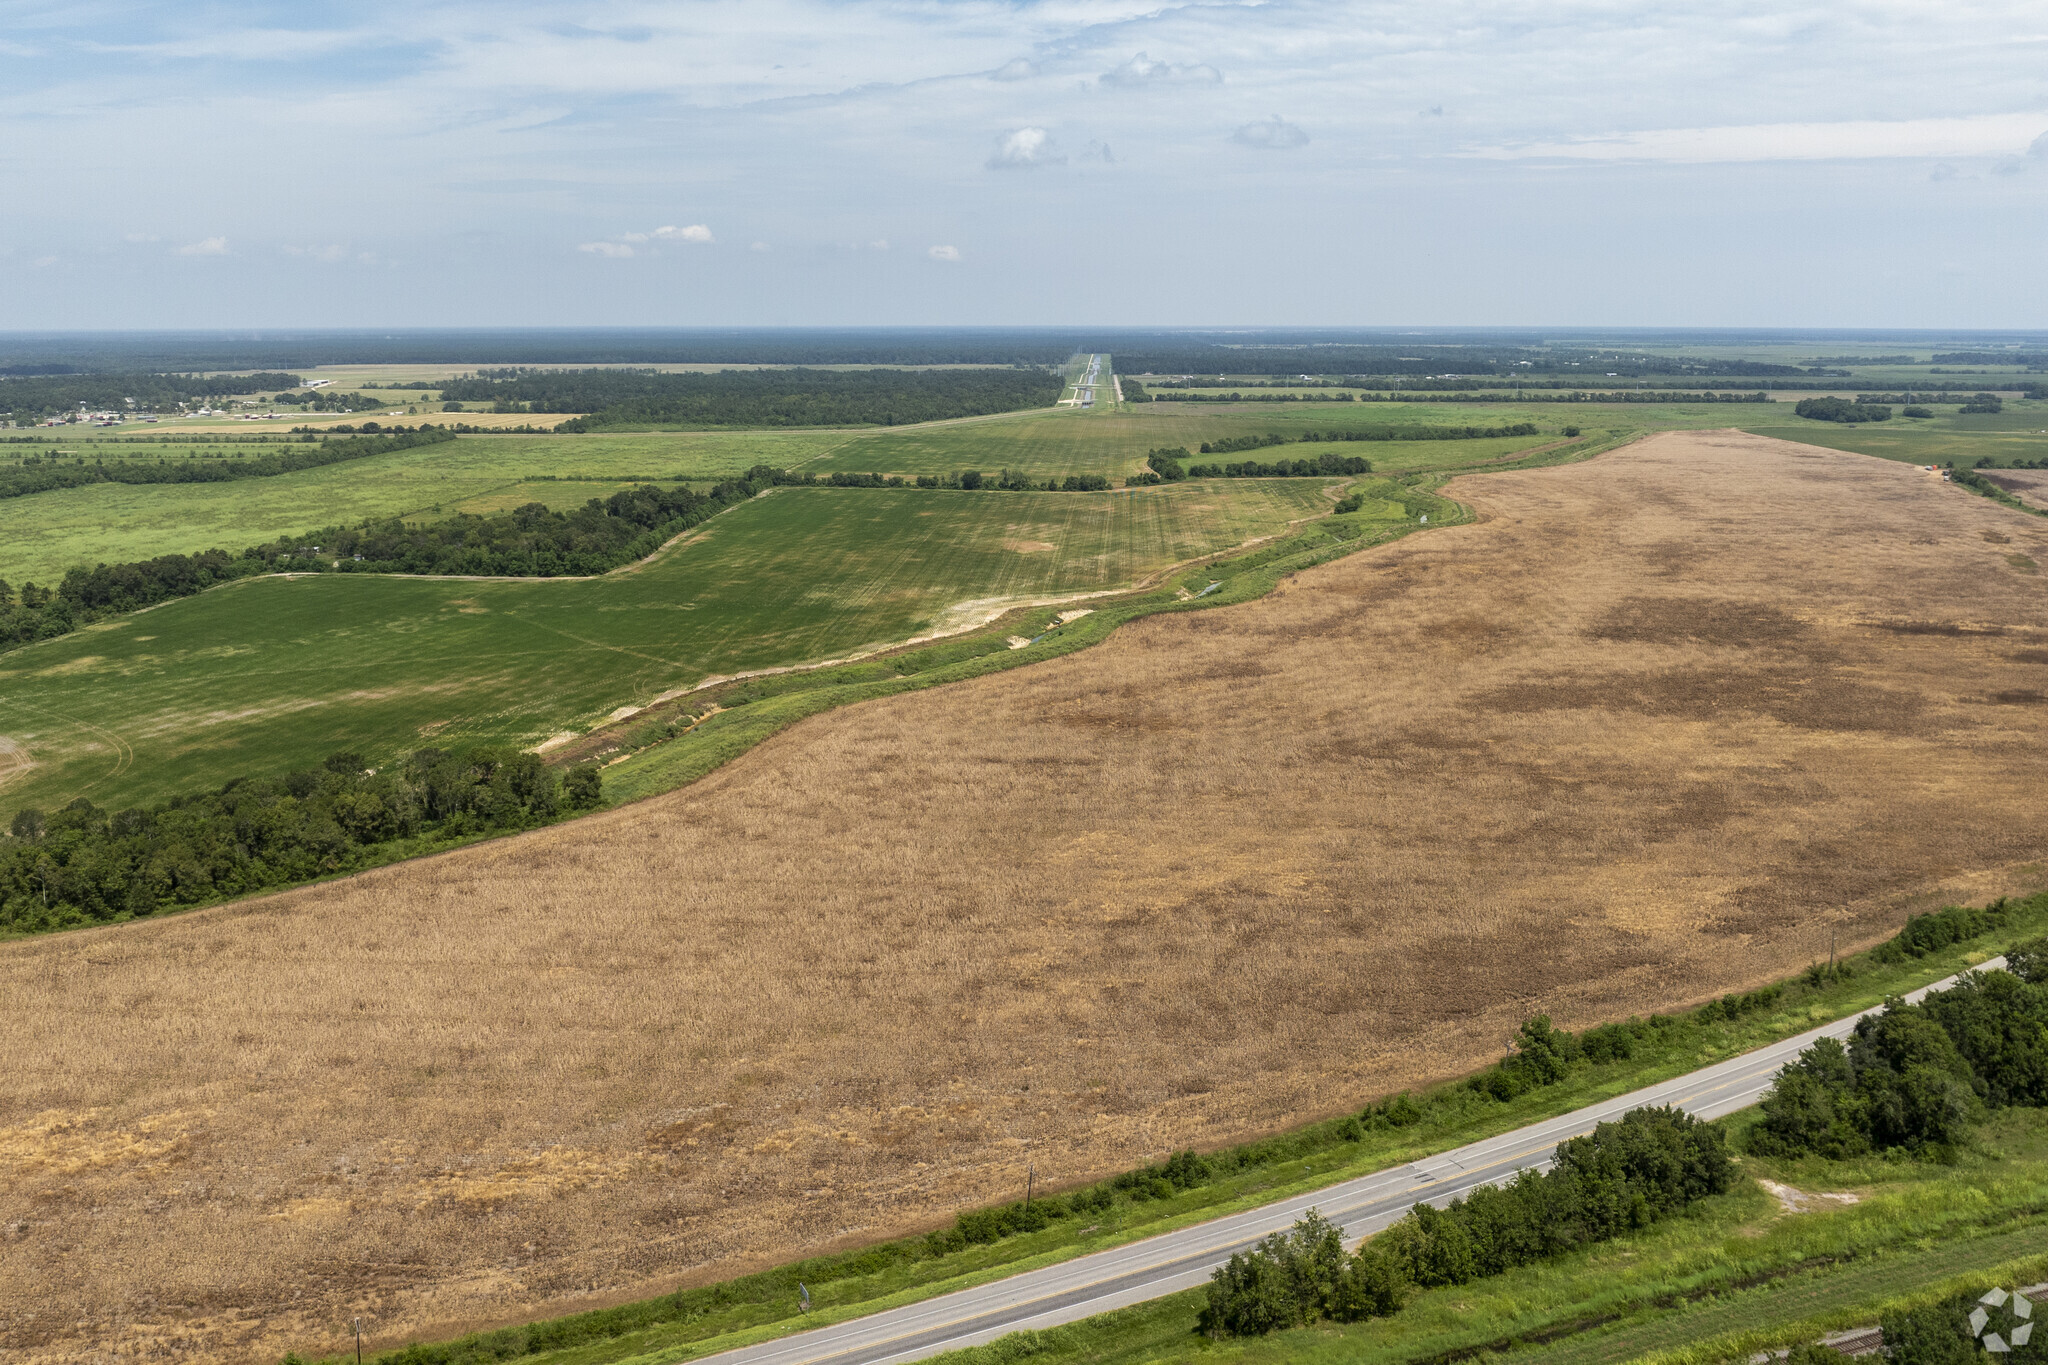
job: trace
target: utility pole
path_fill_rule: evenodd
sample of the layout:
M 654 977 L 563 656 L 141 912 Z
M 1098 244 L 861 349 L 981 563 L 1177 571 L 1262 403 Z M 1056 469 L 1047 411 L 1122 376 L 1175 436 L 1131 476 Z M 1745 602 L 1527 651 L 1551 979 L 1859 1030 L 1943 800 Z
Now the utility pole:
M 1836 956 L 1836 928 L 1831 925 L 1830 936 L 1830 955 L 1828 971 L 1830 979 L 1834 977 Z
M 1032 1194 L 1035 1175 L 1035 1164 L 1027 1162 L 1027 1190 L 1025 1203 L 1028 1206 L 1032 1200 Z
M 355 1333 L 357 1365 L 361 1365 L 362 1357 L 361 1325 L 360 1317 L 355 1317 L 351 1322 Z

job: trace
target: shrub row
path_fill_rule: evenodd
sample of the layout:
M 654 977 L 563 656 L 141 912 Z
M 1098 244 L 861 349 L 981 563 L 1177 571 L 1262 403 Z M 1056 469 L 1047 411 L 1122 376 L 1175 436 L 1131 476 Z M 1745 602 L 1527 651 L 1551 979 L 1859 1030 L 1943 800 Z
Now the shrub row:
M 1397 1312 L 1408 1290 L 1461 1284 L 1557 1256 L 1652 1224 L 1729 1187 L 1734 1173 L 1719 1131 L 1674 1108 L 1642 1108 L 1559 1145 L 1553 1167 L 1545 1174 L 1527 1169 L 1506 1185 L 1482 1187 L 1440 1210 L 1419 1202 L 1402 1220 L 1345 1258 L 1341 1231 L 1312 1211 L 1289 1232 L 1270 1235 L 1251 1251 L 1235 1255 L 1213 1275 L 1199 1325 L 1209 1335 L 1256 1335 L 1326 1319 L 1353 1321 Z

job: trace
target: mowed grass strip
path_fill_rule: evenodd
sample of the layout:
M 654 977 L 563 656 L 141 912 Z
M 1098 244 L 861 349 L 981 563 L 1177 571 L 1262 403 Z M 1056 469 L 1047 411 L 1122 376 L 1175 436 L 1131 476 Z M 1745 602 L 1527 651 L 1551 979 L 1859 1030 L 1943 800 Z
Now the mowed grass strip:
M 53 584 L 71 566 L 119 563 L 215 548 L 233 551 L 269 540 L 375 516 L 442 516 L 537 476 L 580 476 L 603 479 L 730 477 L 757 463 L 801 464 L 847 439 L 844 434 L 743 432 L 573 436 L 465 436 L 449 442 L 291 474 L 218 483 L 147 485 L 102 484 L 0 500 L 0 579 Z M 136 442 L 103 441 L 0 449 L 0 454 L 76 451 L 87 459 L 184 461 L 217 448 Z M 539 501 L 604 495 L 610 488 L 576 494 L 572 485 Z M 225 449 L 259 456 L 277 446 L 254 444 Z
M 782 489 L 713 520 L 692 539 L 635 568 L 595 580 L 511 581 L 328 575 L 250 580 L 0 656 L 0 732 L 27 750 L 34 764 L 6 786 L 7 808 L 58 806 L 80 795 L 117 807 L 219 783 L 237 775 L 309 764 L 342 747 L 384 757 L 423 744 L 528 743 L 709 676 L 833 657 L 919 635 L 960 601 L 1110 590 L 1168 564 L 1276 531 L 1330 507 L 1317 481 L 1290 480 L 1093 495 Z

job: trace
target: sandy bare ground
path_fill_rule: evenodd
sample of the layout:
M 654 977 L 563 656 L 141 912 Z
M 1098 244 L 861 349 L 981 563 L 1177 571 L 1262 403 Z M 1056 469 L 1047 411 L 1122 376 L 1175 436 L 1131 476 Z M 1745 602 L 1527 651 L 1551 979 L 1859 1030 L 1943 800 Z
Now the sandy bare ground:
M 1733 434 L 1683 432 L 1560 469 L 1471 476 L 1451 489 L 1486 517 L 1303 573 L 1260 603 L 1138 622 L 1093 651 L 955 687 L 856 707 L 811 720 L 688 790 L 562 827 L 354 879 L 165 922 L 0 946 L 0 1357 L 25 1362 L 100 1360 L 145 1348 L 179 1360 L 244 1360 L 339 1346 L 347 1317 L 365 1313 L 379 1343 L 611 1300 L 942 1220 L 961 1205 L 1015 1194 L 1026 1162 L 1057 1183 L 1292 1123 L 1491 1059 L 1519 1018 L 1542 1009 L 1575 1026 L 1745 987 L 1807 964 L 1837 926 L 1846 947 L 1887 933 L 1910 907 L 2038 885 L 2048 789 L 2048 610 L 2043 580 L 2007 559 L 2048 553 L 2048 525 L 1893 463 Z

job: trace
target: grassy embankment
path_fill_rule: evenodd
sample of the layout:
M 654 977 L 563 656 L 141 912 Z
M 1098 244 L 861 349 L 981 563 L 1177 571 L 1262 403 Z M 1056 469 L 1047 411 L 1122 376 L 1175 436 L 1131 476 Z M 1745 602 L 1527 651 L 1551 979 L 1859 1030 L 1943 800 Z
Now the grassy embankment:
M 1395 1318 L 1347 1326 L 1325 1326 L 1254 1341 L 1212 1343 L 1194 1334 L 1199 1289 L 1043 1333 L 1025 1333 L 943 1359 L 967 1365 L 1030 1359 L 1056 1364 L 1209 1358 L 1254 1361 L 1302 1359 L 1457 1360 L 1509 1341 L 1568 1337 L 1586 1360 L 1629 1359 L 1646 1345 L 1645 1330 L 1682 1345 L 1724 1333 L 1741 1333 L 1740 1350 L 1868 1318 L 1871 1298 L 1925 1290 L 1930 1280 L 2027 1257 L 2048 1262 L 2048 1126 L 2037 1113 L 2003 1117 L 1954 1169 L 1888 1162 L 1775 1164 L 1745 1159 L 1744 1172 L 1779 1178 L 1809 1192 L 1847 1187 L 1869 1192 L 1863 1204 L 1829 1213 L 1785 1215 L 1752 1183 L 1642 1236 L 1487 1281 L 1420 1295 Z M 476 1336 L 419 1351 L 410 1358 L 431 1365 L 518 1359 L 538 1365 L 646 1365 L 686 1360 L 918 1300 L 1329 1186 L 1637 1089 L 1868 1007 L 1991 956 L 2008 941 L 2048 928 L 2048 904 L 2035 901 L 1998 934 L 1895 965 L 1853 956 L 1836 979 L 1794 979 L 1769 1009 L 1732 1021 L 1689 1018 L 1631 1060 L 1578 1069 L 1563 1081 L 1501 1104 L 1454 1085 L 1432 1092 L 1421 1123 L 1346 1140 L 1335 1120 L 1291 1134 L 1286 1157 L 1162 1200 L 1123 1205 L 1091 1226 L 1073 1217 L 1040 1231 L 932 1258 L 914 1242 L 881 1244 L 651 1301 Z M 809 1286 L 815 1310 L 801 1316 L 794 1299 L 799 1281 Z M 1724 1311 L 1726 1296 L 1756 1282 L 1735 1308 Z

